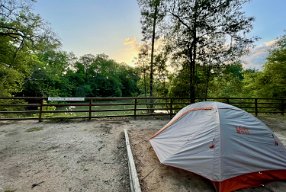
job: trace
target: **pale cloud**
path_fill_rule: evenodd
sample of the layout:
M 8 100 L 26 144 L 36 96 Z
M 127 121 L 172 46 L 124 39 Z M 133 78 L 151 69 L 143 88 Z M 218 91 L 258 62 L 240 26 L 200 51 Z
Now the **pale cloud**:
M 121 49 L 117 51 L 114 57 L 115 60 L 120 62 L 125 63 L 131 66 L 135 66 L 135 60 L 138 55 L 140 47 L 140 44 L 135 37 L 127 37 L 121 42 L 123 42 L 122 47 Z
M 121 49 L 116 52 L 114 56 L 113 56 L 116 61 L 120 62 L 125 63 L 131 66 L 135 66 L 136 60 L 136 59 L 138 56 L 140 50 L 144 44 L 136 39 L 135 37 L 127 37 L 122 41 L 123 43 Z M 163 39 L 161 38 L 160 38 L 155 41 L 155 50 L 159 50 L 164 44 L 165 43 Z M 151 51 L 151 47 L 149 47 L 149 52 Z
M 277 39 L 270 41 L 264 43 L 265 46 L 270 47 L 274 46 L 277 41 Z
M 137 39 L 133 37 L 127 37 L 129 38 L 125 38 L 123 42 L 124 45 L 134 50 L 137 50 L 138 52 L 140 45 L 140 43 L 138 43 Z
M 241 58 L 242 63 L 244 68 L 261 70 L 271 49 L 275 44 L 278 40 L 273 40 L 271 41 L 265 42 L 251 49 L 249 53 Z M 127 64 L 131 66 L 135 66 L 136 59 L 138 55 L 140 48 L 143 45 L 134 37 L 128 37 L 122 40 L 122 48 L 115 53 L 114 58 L 117 61 Z M 158 49 L 162 44 L 163 46 L 164 42 L 162 39 L 158 39 L 155 43 L 155 49 Z
M 271 49 L 275 44 L 277 41 L 278 40 L 274 40 L 266 42 L 265 42 L 260 45 L 255 47 L 246 55 L 241 58 L 242 63 L 244 68 L 261 70 L 262 69 L 265 62 L 266 62 L 266 58 L 267 58 Z

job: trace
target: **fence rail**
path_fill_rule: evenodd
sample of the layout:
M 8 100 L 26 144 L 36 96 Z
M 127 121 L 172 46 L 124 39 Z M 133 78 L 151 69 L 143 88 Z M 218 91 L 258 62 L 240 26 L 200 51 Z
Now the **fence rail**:
M 137 117 L 160 116 L 167 116 L 171 119 L 177 111 L 190 103 L 190 98 L 165 98 L 125 97 L 88 97 L 82 98 L 82 101 L 76 100 L 74 101 L 68 98 L 64 101 L 60 100 L 50 100 L 49 98 L 41 97 L 0 97 L 0 120 L 37 120 L 41 122 L 46 119 L 69 119 L 84 118 L 90 120 L 94 118 L 113 117 L 133 117 L 135 120 Z M 197 98 L 195 102 L 202 101 L 218 101 L 230 104 L 236 106 L 256 115 L 256 116 L 260 113 L 279 113 L 284 115 L 286 104 L 286 98 L 277 99 L 271 98 L 206 98 L 208 99 Z

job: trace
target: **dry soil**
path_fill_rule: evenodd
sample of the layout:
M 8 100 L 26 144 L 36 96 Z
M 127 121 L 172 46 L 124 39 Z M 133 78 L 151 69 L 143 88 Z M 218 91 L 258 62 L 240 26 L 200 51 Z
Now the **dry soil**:
M 0 192 L 9 192 L 13 191 L 18 192 L 36 191 L 45 192 L 78 192 L 82 191 L 87 192 L 96 192 L 107 191 L 126 192 L 130 191 L 129 186 L 129 179 L 125 143 L 123 129 L 128 128 L 134 128 L 143 129 L 148 126 L 158 128 L 157 124 L 161 121 L 132 121 L 121 119 L 119 120 L 108 120 L 78 121 L 59 123 L 52 123 L 48 122 L 40 123 L 34 121 L 0 122 Z

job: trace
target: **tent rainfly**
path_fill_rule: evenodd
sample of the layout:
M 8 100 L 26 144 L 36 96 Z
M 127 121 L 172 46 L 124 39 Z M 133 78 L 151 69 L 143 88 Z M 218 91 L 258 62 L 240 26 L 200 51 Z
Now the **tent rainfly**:
M 263 185 L 264 183 L 276 180 L 286 180 L 286 149 L 280 141 L 266 125 L 254 116 L 239 108 L 226 104 L 218 102 L 199 102 L 188 106 L 180 110 L 171 121 L 156 133 L 150 140 L 152 146 L 158 157 L 159 161 L 163 164 L 183 169 L 192 172 L 208 179 L 214 184 L 216 191 L 221 192 L 228 192 L 240 189 Z

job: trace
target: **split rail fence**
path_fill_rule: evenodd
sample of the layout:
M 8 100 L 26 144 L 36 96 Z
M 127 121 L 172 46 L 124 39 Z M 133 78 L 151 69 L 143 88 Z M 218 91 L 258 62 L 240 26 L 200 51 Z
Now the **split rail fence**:
M 90 120 L 94 118 L 123 117 L 132 117 L 135 119 L 138 117 L 157 117 L 164 116 L 172 118 L 176 112 L 190 103 L 190 98 L 156 98 L 134 97 L 96 97 L 74 98 L 58 98 L 60 99 L 41 97 L 0 97 L 0 120 L 36 120 L 40 121 L 51 119 L 58 119 L 60 120 L 82 118 Z M 195 102 L 204 101 L 217 101 L 227 103 L 236 106 L 256 115 L 256 116 L 261 113 L 278 113 L 284 115 L 286 104 L 286 98 L 277 99 L 269 98 L 209 98 L 205 99 L 197 98 Z

